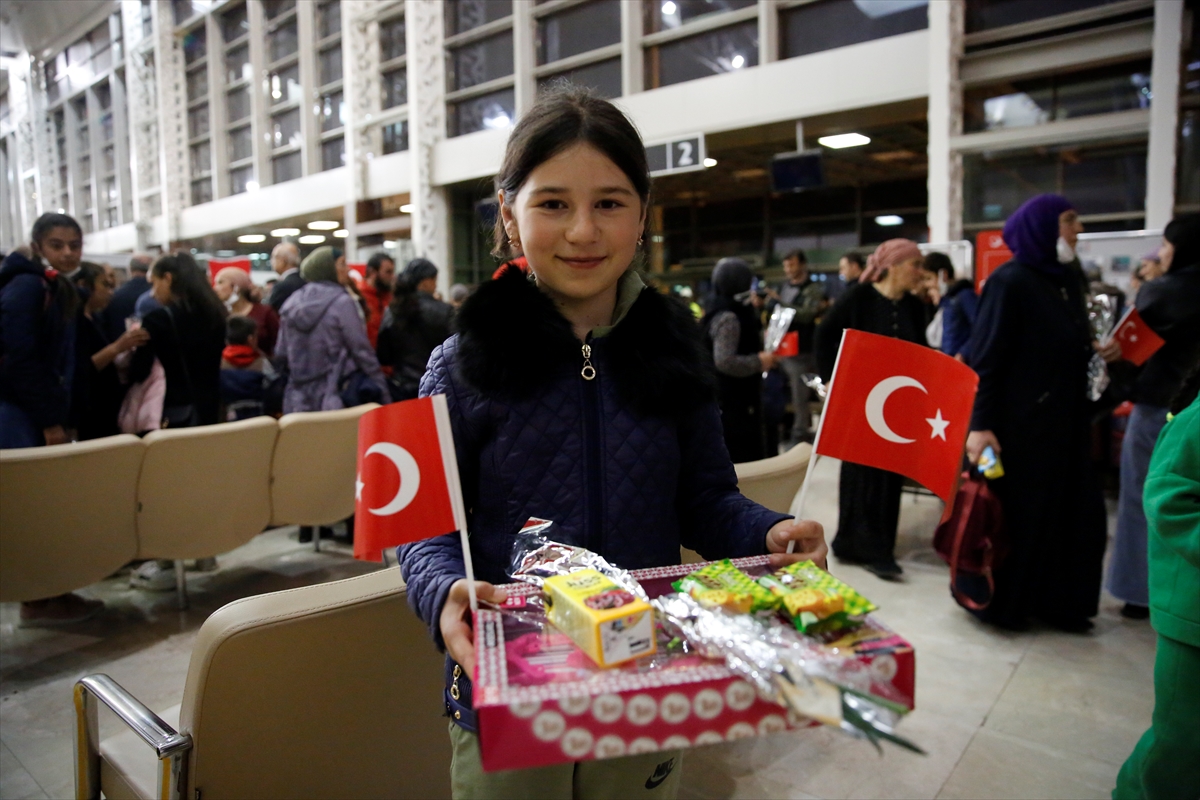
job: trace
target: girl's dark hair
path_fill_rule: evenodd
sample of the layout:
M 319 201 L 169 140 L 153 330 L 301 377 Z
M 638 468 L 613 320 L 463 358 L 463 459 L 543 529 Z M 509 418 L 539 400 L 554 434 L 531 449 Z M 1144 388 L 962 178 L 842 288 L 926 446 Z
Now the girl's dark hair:
M 496 191 L 503 194 L 504 202 L 511 205 L 530 173 L 540 165 L 575 143 L 586 142 L 608 157 L 629 179 L 644 205 L 648 203 L 651 183 L 644 145 L 635 127 L 616 106 L 590 90 L 563 83 L 544 93 L 516 125 L 509 138 L 503 162 L 495 180 Z M 495 245 L 492 254 L 502 259 L 509 259 L 515 256 L 501 217 L 498 213 L 494 230 Z
M 80 225 L 74 218 L 66 214 L 48 212 L 39 216 L 32 226 L 31 237 L 32 242 L 40 244 L 47 234 L 54 228 L 61 227 L 72 229 L 82 237 L 83 233 Z
M 96 282 L 104 277 L 104 266 L 84 260 L 80 265 L 78 270 L 74 273 L 72 279 L 76 286 L 82 299 L 85 303 L 95 289 Z
M 939 274 L 944 272 L 949 274 L 950 281 L 953 282 L 956 276 L 954 267 L 951 259 L 944 253 L 934 251 L 925 255 L 924 265 L 926 270 L 932 272 Z
M 215 327 L 217 325 L 224 327 L 225 313 L 224 306 L 209 284 L 206 273 L 188 253 L 180 251 L 159 257 L 151 269 L 151 275 L 158 276 L 171 275 L 172 304 L 176 304 L 186 312 L 199 314 Z

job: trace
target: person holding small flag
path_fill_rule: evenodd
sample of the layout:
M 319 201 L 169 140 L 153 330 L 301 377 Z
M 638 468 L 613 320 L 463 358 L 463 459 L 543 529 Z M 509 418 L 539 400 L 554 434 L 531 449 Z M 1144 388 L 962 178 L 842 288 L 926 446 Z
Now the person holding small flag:
M 470 541 L 467 553 L 480 580 L 469 586 L 461 535 L 440 535 L 402 546 L 400 560 L 410 602 L 448 656 L 445 702 L 453 747 L 452 790 L 455 797 L 563 796 L 674 797 L 679 785 L 678 753 L 662 752 L 516 771 L 483 773 L 471 701 L 475 656 L 468 601 L 471 588 L 482 602 L 503 600 L 492 584 L 505 581 L 515 535 L 531 516 L 554 521 L 556 539 L 593 550 L 623 569 L 679 564 L 681 544 L 712 558 L 769 553 L 778 565 L 811 558 L 824 565 L 826 550 L 821 525 L 768 510 L 742 496 L 723 437 L 713 378 L 699 329 L 687 307 L 645 286 L 636 269 L 647 218 L 650 181 L 643 142 L 631 123 L 618 108 L 587 90 L 566 86 L 544 93 L 512 130 L 496 184 L 499 203 L 496 254 L 507 260 L 522 252 L 530 272 L 509 268 L 465 300 L 457 320 L 458 333 L 434 350 L 420 388 L 421 397 L 447 408 Z M 395 471 L 417 474 L 419 460 L 384 442 L 368 444 L 365 460 L 359 486 L 361 501 L 400 506 L 423 502 L 393 487 L 373 488 L 365 465 L 395 462 Z
M 860 330 L 925 346 L 926 321 L 924 303 L 912 293 L 925 278 L 925 260 L 915 242 L 899 238 L 886 241 L 870 256 L 865 274 L 871 274 L 876 279 L 851 285 L 820 323 L 814 336 L 818 372 L 827 383 L 831 380 L 845 330 Z M 886 580 L 898 580 L 903 573 L 894 556 L 903 477 L 895 472 L 843 459 L 839 485 L 839 528 L 831 548 L 839 559 L 864 565 L 867 570 Z

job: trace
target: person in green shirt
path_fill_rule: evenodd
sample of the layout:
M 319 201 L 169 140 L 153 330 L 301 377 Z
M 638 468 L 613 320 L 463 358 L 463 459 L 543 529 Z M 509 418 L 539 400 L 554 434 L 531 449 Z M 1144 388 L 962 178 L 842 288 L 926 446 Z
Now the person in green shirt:
M 1149 535 L 1149 573 L 1151 622 L 1158 635 L 1154 680 L 1156 701 L 1151 724 L 1120 771 L 1113 794 L 1114 800 L 1151 800 L 1200 797 L 1200 398 L 1200 364 L 1196 365 L 1173 405 L 1175 412 L 1158 437 L 1145 483 L 1144 503 Z

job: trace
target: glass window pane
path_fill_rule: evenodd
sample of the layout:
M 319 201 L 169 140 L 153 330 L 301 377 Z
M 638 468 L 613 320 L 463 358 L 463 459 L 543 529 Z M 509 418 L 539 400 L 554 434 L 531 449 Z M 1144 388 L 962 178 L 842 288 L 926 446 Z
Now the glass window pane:
M 189 102 L 206 96 L 208 91 L 207 72 L 206 67 L 202 66 L 188 72 L 186 76 L 186 88 L 187 98 Z
M 276 148 L 292 145 L 297 145 L 301 143 L 300 122 L 300 109 L 292 109 L 272 117 L 272 146 Z
M 1057 0 L 1050 4 L 1041 0 L 973 0 L 966 7 L 966 29 L 968 33 L 1032 21 L 1071 12 L 1085 10 L 1116 1 L 1117 0 Z
M 344 139 L 340 137 L 323 142 L 321 147 L 322 163 L 322 170 L 327 170 L 336 168 L 344 165 L 345 158 L 344 151 Z
M 754 66 L 758 64 L 758 21 L 752 21 L 671 42 L 652 49 L 646 61 L 646 88 L 656 88 L 686 81 Z
M 840 0 L 823 0 L 784 11 L 780 20 L 782 58 L 789 58 L 923 29 L 928 27 L 927 0 L 906 0 L 902 2 L 844 2 Z
M 756 0 L 669 0 L 643 0 L 644 24 L 644 32 L 650 33 L 677 28 L 684 24 L 703 17 L 749 7 L 755 5 Z
M 190 174 L 194 177 L 201 174 L 207 173 L 211 167 L 210 144 L 207 142 L 192 145 L 189 149 L 190 157 Z
M 251 112 L 251 103 L 249 87 L 244 87 L 239 89 L 231 91 L 227 94 L 227 123 L 233 123 L 249 117 Z
M 212 200 L 212 190 L 211 179 L 205 178 L 191 183 L 191 201 L 192 205 L 196 205 L 208 202 Z
M 1177 172 L 1178 182 L 1176 197 L 1176 205 L 1200 206 L 1200 109 L 1193 108 L 1180 111 L 1180 129 Z
M 515 117 L 515 105 L 514 90 L 509 88 L 500 91 L 456 103 L 448 106 L 448 127 L 450 136 L 456 136 L 488 128 L 509 128 Z
M 1069 198 L 1080 214 L 1095 214 L 1144 211 L 1146 191 L 1146 167 L 1147 145 L 1142 143 L 1089 150 L 1063 151 L 1060 156 L 1062 161 L 1062 185 L 1060 193 Z
M 100 121 L 101 141 L 106 142 L 111 141 L 113 137 L 113 114 L 110 112 L 101 116 Z
M 403 120 L 392 124 L 381 126 L 383 153 L 387 154 L 408 150 L 408 120 Z
M 297 23 L 294 18 L 284 23 L 268 34 L 269 48 L 269 61 L 274 62 L 296 53 L 298 49 Z
M 299 64 L 293 64 L 285 68 L 270 72 L 267 83 L 267 88 L 269 96 L 269 104 L 274 105 L 287 102 L 298 101 L 302 94 L 299 76 Z
M 272 158 L 273 182 L 278 183 L 286 182 L 301 177 L 301 156 L 299 152 Z
M 407 92 L 406 69 L 401 68 L 383 74 L 381 79 L 382 89 L 382 108 L 386 109 L 407 104 Z
M 264 11 L 267 19 L 272 19 L 296 7 L 296 0 L 263 0 Z
M 603 97 L 609 99 L 620 97 L 622 93 L 621 61 L 619 57 L 613 59 L 558 73 L 543 78 L 538 81 L 539 91 L 564 82 L 593 89 Z
M 115 162 L 115 153 L 113 145 L 109 145 L 103 148 L 102 152 L 103 168 L 105 172 L 114 172 L 116 167 Z
M 206 30 L 204 25 L 199 25 L 186 33 L 183 38 L 183 47 L 186 64 L 191 64 L 206 56 Z
M 249 30 L 247 8 L 244 4 L 222 14 L 220 19 L 223 38 L 226 43 L 231 42 L 247 34 Z
M 235 162 L 252 156 L 252 141 L 251 126 L 247 125 L 228 132 L 228 155 L 230 162 Z
M 188 111 L 189 133 L 189 138 L 195 138 L 207 134 L 210 128 L 209 123 L 208 105 L 199 107 Z
M 448 82 L 452 90 L 470 87 L 493 79 L 507 76 L 513 74 L 513 38 L 512 31 L 506 31 L 494 36 L 451 50 L 448 54 Z
M 252 165 L 229 171 L 230 183 L 230 193 L 235 194 L 244 193 L 247 189 L 247 184 L 255 179 Z
M 119 216 L 117 207 L 112 207 L 105 210 L 102 227 L 111 228 L 119 224 Z
M 446 35 L 461 33 L 492 21 L 511 15 L 512 11 L 512 0 L 447 0 L 444 11 L 446 18 Z
M 340 44 L 333 47 L 320 51 L 318 67 L 319 85 L 325 85 L 342 79 L 343 70 L 342 50 Z
M 107 82 L 96 85 L 94 89 L 98 105 L 101 110 L 106 110 L 110 109 L 112 104 L 111 97 L 111 89 L 108 83 Z
M 104 180 L 102 190 L 102 202 L 106 205 L 118 201 L 118 193 L 117 182 L 115 176 L 111 176 Z
M 538 23 L 538 63 L 543 64 L 619 42 L 620 38 L 620 4 L 603 0 L 593 1 L 541 19 Z
M 340 0 L 332 0 L 319 5 L 317 13 L 318 21 L 318 37 L 323 38 L 339 33 L 341 29 L 341 21 Z
M 204 13 L 211 4 L 210 2 L 195 3 L 193 0 L 172 0 L 172 7 L 174 22 L 177 25 L 181 24 L 195 15 Z
M 405 17 L 399 17 L 386 20 L 380 23 L 380 36 L 381 60 L 386 61 L 405 55 L 406 48 Z
M 253 72 L 250 60 L 249 47 L 247 43 L 229 51 L 226 55 L 226 82 L 233 83 L 251 79 Z
M 339 91 L 321 98 L 320 109 L 321 131 L 325 132 L 342 127 L 345 123 L 345 106 L 343 93 Z

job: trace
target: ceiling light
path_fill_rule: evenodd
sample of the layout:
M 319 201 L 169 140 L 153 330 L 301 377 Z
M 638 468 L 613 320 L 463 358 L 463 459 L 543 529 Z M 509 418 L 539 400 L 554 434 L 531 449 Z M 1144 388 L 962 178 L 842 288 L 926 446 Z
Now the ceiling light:
M 270 231 L 271 236 L 279 238 L 291 236 L 296 236 L 300 234 L 300 228 L 278 228 Z
M 409 214 L 413 213 L 414 209 L 414 204 L 410 203 L 400 205 L 399 211 L 405 214 Z
M 250 180 L 246 182 L 245 187 L 246 191 L 250 192 L 257 191 L 260 187 L 259 183 L 254 180 Z
M 881 215 L 874 218 L 875 223 L 880 226 L 888 227 L 901 225 L 904 221 L 901 216 L 889 214 L 890 215 Z
M 663 16 L 673 16 L 677 11 L 677 4 L 671 0 L 666 0 L 662 4 L 661 8 Z
M 821 137 L 817 139 L 821 145 L 834 149 L 839 149 L 865 145 L 870 143 L 871 139 L 864 135 L 857 133 L 848 133 Z
M 317 220 L 308 223 L 307 225 L 308 229 L 322 231 L 334 230 L 340 227 L 340 223 L 336 221 L 326 220 Z
M 306 245 L 319 244 L 324 242 L 326 238 L 324 235 L 318 234 L 307 234 L 299 237 L 298 242 Z
M 703 165 L 707 168 L 715 167 L 718 163 L 716 159 L 710 157 L 704 159 Z
M 390 249 L 396 247 L 396 242 L 392 240 L 386 240 L 382 243 L 384 247 Z
M 740 69 L 745 66 L 746 61 L 743 55 L 739 54 L 735 54 L 731 60 L 731 65 L 733 69 Z
M 349 231 L 346 229 L 340 229 L 334 231 L 332 235 L 336 238 L 343 239 L 349 237 Z
M 237 237 L 237 242 L 245 244 L 256 244 L 264 242 L 267 237 L 263 234 L 244 234 Z

